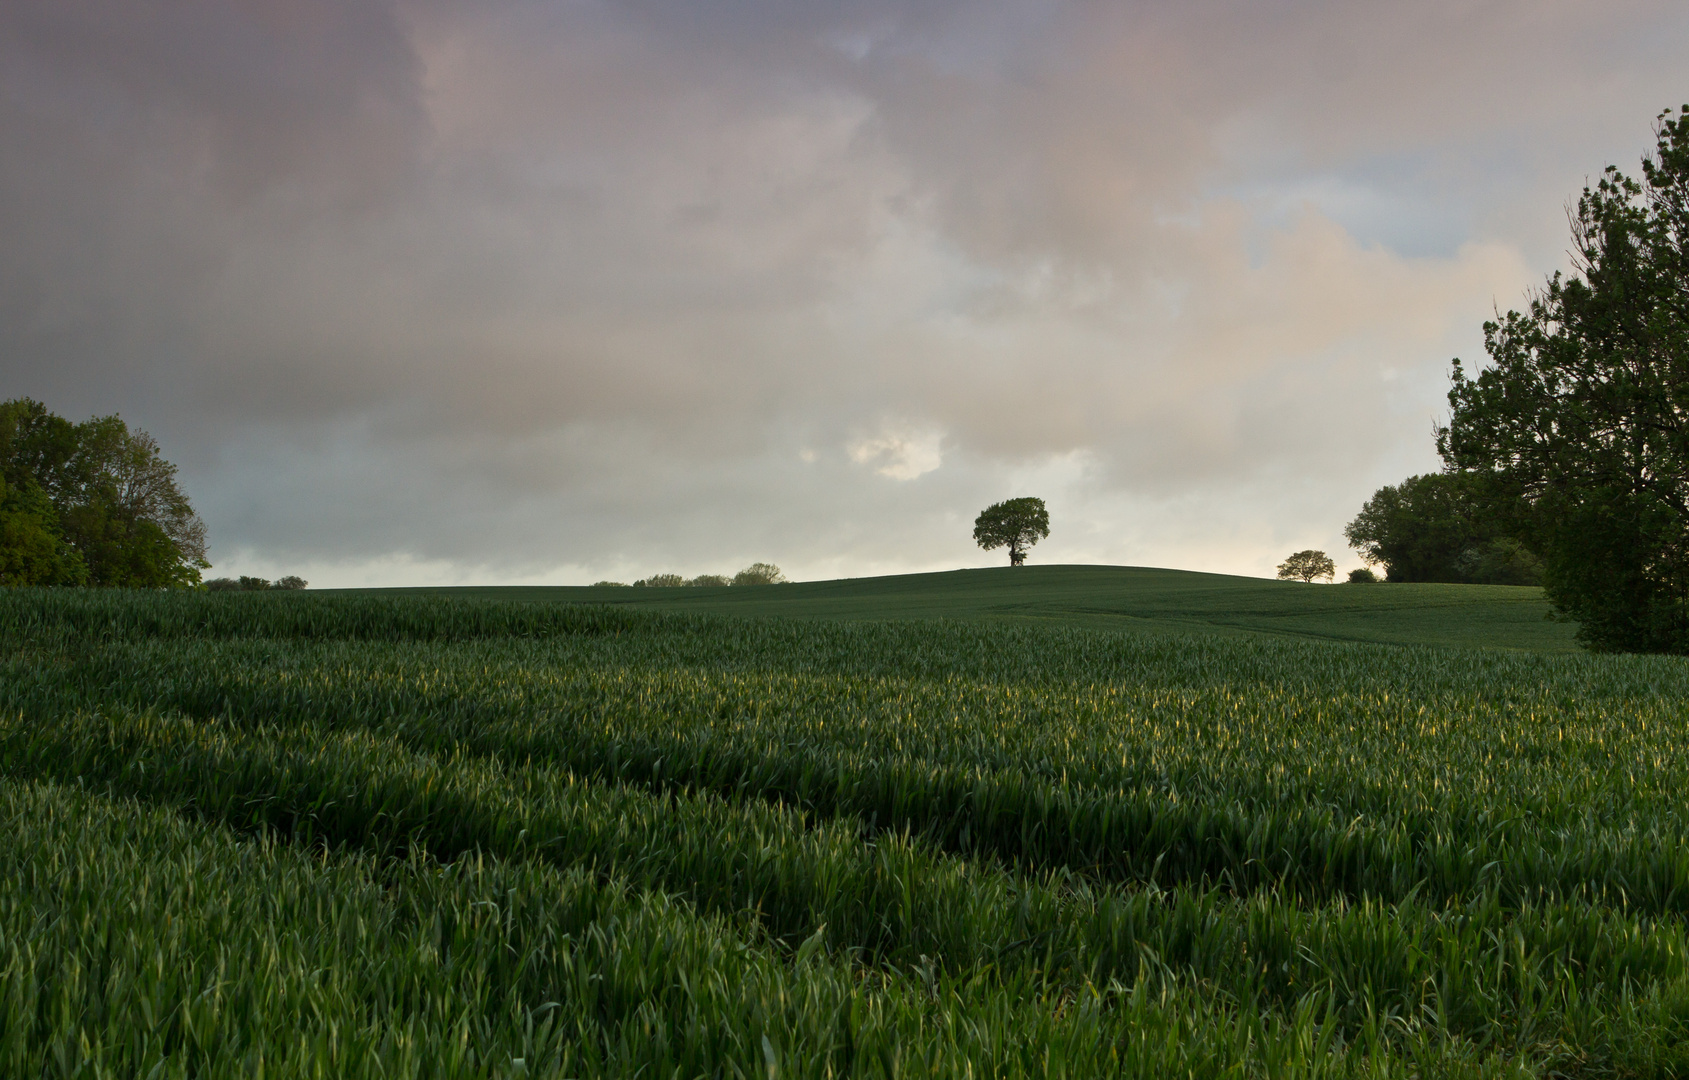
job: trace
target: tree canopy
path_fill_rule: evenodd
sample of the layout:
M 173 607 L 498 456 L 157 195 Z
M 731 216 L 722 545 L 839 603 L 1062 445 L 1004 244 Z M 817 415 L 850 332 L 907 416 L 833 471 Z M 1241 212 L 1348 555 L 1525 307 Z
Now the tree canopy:
M 987 550 L 1008 546 L 1011 566 L 1019 566 L 1024 562 L 1026 549 L 1049 535 L 1049 516 L 1043 500 L 1035 497 L 1021 497 L 993 504 L 978 515 L 975 522 L 973 536 L 979 546 Z
M 1518 514 L 1517 535 L 1542 555 L 1545 593 L 1555 606 L 1580 622 L 1579 640 L 1597 650 L 1689 652 L 1689 108 L 1660 115 L 1656 153 L 1643 161 L 1641 182 L 1609 166 L 1594 188 L 1585 187 L 1573 216 L 1574 270 L 1552 276 L 1524 313 L 1513 311 L 1483 327 L 1490 365 L 1469 379 L 1456 359 L 1452 376 L 1450 423 L 1438 431 L 1438 447 L 1449 467 L 1473 478 L 1500 509 Z
M 1345 530 L 1345 537 L 1367 563 L 1383 565 L 1390 582 L 1439 582 L 1532 585 L 1541 583 L 1541 562 L 1517 540 L 1507 535 L 1508 515 L 1499 513 L 1469 475 L 1442 473 L 1410 477 L 1399 485 L 1380 487 Z
M 205 589 L 213 592 L 234 591 L 294 591 L 307 589 L 308 581 L 296 575 L 287 575 L 272 582 L 260 577 L 243 575 L 236 579 L 224 577 L 212 579 L 204 582 Z
M 157 588 L 198 584 L 205 561 L 205 528 L 176 481 L 176 467 L 164 459 L 154 438 L 142 431 L 133 431 L 116 415 L 73 424 L 29 398 L 0 402 L 0 585 L 92 585 Z
M 633 582 L 635 587 L 712 587 L 781 584 L 788 580 L 779 567 L 768 562 L 755 562 L 743 569 L 731 578 L 718 574 L 704 574 L 688 579 L 677 573 L 659 573 Z M 618 586 L 622 583 L 611 581 L 599 581 L 598 586 Z
M 1325 552 L 1311 549 L 1295 552 L 1277 567 L 1277 575 L 1279 579 L 1296 580 L 1308 583 L 1321 578 L 1331 580 L 1335 574 L 1335 563 Z
M 739 571 L 732 580 L 732 584 L 737 586 L 754 585 L 767 585 L 784 583 L 788 580 L 778 566 L 764 562 L 756 562 Z

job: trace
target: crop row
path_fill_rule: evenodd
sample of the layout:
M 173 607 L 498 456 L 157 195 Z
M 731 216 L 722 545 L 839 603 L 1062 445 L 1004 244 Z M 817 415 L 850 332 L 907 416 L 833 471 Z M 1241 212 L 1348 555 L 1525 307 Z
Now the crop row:
M 951 677 L 1023 687 L 1111 682 L 1148 688 L 1275 687 L 1296 695 L 1341 686 L 1359 694 L 1402 693 L 1429 707 L 1441 702 L 1582 702 L 1689 697 L 1689 671 L 1673 657 L 1542 655 L 1501 650 L 1405 648 L 1268 638 L 1125 634 L 1020 622 L 923 620 L 872 622 L 747 619 L 623 607 L 406 595 L 335 595 L 283 592 L 220 593 L 13 588 L 0 591 L 0 642 L 35 651 L 82 653 L 111 643 L 252 641 L 521 643 L 539 641 L 564 642 L 584 660 L 616 656 L 620 662 L 731 671 L 759 670 L 942 681 Z
M 1107 889 L 1060 877 L 1032 880 L 940 856 L 904 839 L 870 843 L 837 822 L 809 829 L 789 811 L 588 785 L 544 769 L 433 759 L 365 735 L 304 738 L 297 733 L 234 734 L 180 721 L 141 717 L 92 717 L 46 730 L 13 723 L 3 731 L 3 770 L 9 776 L 68 777 L 115 795 L 146 798 L 211 821 L 328 849 L 451 863 L 485 855 L 591 873 L 596 880 L 679 896 L 755 945 L 855 958 L 882 973 L 922 967 L 973 983 L 1051 999 L 1089 993 L 1097 986 L 1137 989 L 1142 980 L 1209 987 L 1228 1008 L 1268 1010 L 1288 1024 L 1309 1001 L 1325 1002 L 1325 1024 L 1347 1042 L 1363 1038 L 1379 1016 L 1397 1018 L 1389 1042 L 1411 1041 L 1420 1028 L 1516 1051 L 1538 1032 L 1584 1031 L 1599 1045 L 1605 1017 L 1631 999 L 1684 984 L 1687 954 L 1683 929 L 1574 902 L 1505 910 L 1493 895 L 1458 906 L 1340 904 L 1309 911 L 1267 892 L 1239 901 L 1211 892 Z
M 0 590 L 0 1068 L 2 1075 L 777 1075 L 1677 1075 L 1689 1067 L 1689 830 L 1681 800 L 1689 781 L 1689 668 L 1677 661 L 1124 635 L 1023 625 L 796 623 L 524 604 L 323 596 L 197 597 Z
M 235 638 L 383 641 L 459 641 L 486 638 L 538 638 L 575 635 L 612 635 L 650 624 L 653 616 L 626 608 L 499 602 L 466 603 L 444 597 L 303 595 L 292 592 L 205 593 L 131 590 L 6 589 L 0 596 L 0 640 L 40 647 L 139 640 L 223 640 Z
M 1640 912 L 1689 912 L 1689 847 L 1679 803 L 1689 766 L 1675 749 L 1689 731 L 1684 702 L 1642 687 L 1628 701 L 1543 698 L 1520 689 L 1505 700 L 1443 701 L 1433 710 L 1404 690 L 1360 693 L 1338 684 L 1302 694 L 1271 686 L 1149 687 L 1106 681 L 1075 687 L 665 666 L 594 645 L 590 656 L 570 642 L 446 645 L 251 641 L 109 645 L 92 657 L 14 661 L 0 706 L 39 719 L 76 707 L 152 708 L 227 724 L 378 733 L 421 751 L 541 762 L 588 776 L 664 790 L 715 792 L 795 805 L 821 817 L 851 816 L 877 831 L 910 832 L 947 851 L 1001 859 L 1032 871 L 1065 868 L 1114 880 L 1287 890 L 1315 901 L 1336 897 L 1456 899 L 1497 889 L 1508 904 L 1565 896 L 1608 897 Z
M 1340 1042 L 1312 999 L 1289 1018 L 1220 1008 L 1171 978 L 1136 989 L 1103 988 L 1053 999 L 1032 986 L 980 985 L 925 968 L 871 980 L 817 946 L 778 956 L 669 898 L 576 870 L 477 857 L 446 865 L 419 858 L 388 864 L 349 854 L 329 857 L 262 839 L 250 840 L 161 811 L 60 786 L 0 782 L 0 1071 L 9 1076 L 446 1077 L 721 1075 L 746 1077 L 929 1076 L 1406 1075 L 1384 1055 L 1377 1025 L 1357 1044 Z M 1420 1039 L 1419 1056 L 1456 1066 L 1480 1057 L 1472 1048 Z

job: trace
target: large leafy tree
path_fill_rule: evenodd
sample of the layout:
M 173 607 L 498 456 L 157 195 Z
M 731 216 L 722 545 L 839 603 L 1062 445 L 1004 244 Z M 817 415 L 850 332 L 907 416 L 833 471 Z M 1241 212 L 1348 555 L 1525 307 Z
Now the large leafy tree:
M 1455 361 L 1449 425 L 1437 434 L 1444 461 L 1520 508 L 1522 534 L 1543 558 L 1545 592 L 1555 605 L 1580 623 L 1579 639 L 1596 650 L 1689 652 L 1689 109 L 1660 116 L 1656 154 L 1643 161 L 1640 182 L 1609 166 L 1596 185 L 1583 191 L 1573 219 L 1574 269 L 1570 275 L 1555 274 L 1524 313 L 1513 311 L 1484 326 L 1491 365 L 1469 378 Z
M 74 425 L 29 398 L 0 404 L 0 584 L 78 584 L 156 588 L 196 584 L 205 565 L 205 528 L 176 481 L 176 467 L 164 459 L 155 440 L 143 431 L 131 431 L 118 416 L 100 417 Z
M 993 504 L 980 513 L 976 519 L 973 535 L 977 543 L 985 550 L 1008 546 L 1011 566 L 1018 566 L 1024 563 L 1027 548 L 1049 535 L 1049 515 L 1043 500 L 1035 497 L 1021 497 Z
M 85 584 L 89 577 L 85 561 L 64 536 L 54 495 L 62 493 L 67 465 L 76 448 L 76 427 L 29 398 L 0 403 L 0 586 Z
M 80 556 L 63 538 L 53 505 L 38 484 L 28 484 L 15 487 L 0 475 L 0 586 L 83 584 L 88 578 L 86 566 Z

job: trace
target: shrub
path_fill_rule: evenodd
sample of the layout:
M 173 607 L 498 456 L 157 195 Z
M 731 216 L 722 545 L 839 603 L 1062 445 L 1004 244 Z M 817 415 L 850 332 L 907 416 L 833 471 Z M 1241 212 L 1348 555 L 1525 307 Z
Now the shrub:
M 1347 579 L 1349 583 L 1377 583 L 1379 580 L 1376 574 L 1370 568 L 1362 567 L 1350 571 Z
M 647 578 L 634 582 L 634 587 L 681 587 L 687 583 L 679 574 L 669 573 L 655 574 Z
M 601 580 L 594 583 L 594 587 L 629 587 L 626 583 L 609 580 Z
M 703 574 L 686 581 L 687 586 L 712 587 L 719 587 L 732 585 L 733 581 L 724 575 L 714 574 Z
M 304 579 L 296 575 L 287 575 L 275 581 L 272 588 L 283 590 L 303 590 L 307 588 L 308 582 Z

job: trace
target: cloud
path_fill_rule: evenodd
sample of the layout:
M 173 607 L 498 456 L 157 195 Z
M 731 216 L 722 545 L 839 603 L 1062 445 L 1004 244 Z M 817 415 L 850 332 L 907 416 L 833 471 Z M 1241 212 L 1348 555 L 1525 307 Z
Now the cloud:
M 1162 563 L 1267 573 L 1293 547 L 1341 548 L 1340 527 L 1376 486 L 1434 466 L 1428 429 L 1442 410 L 1448 357 L 1480 354 L 1480 322 L 1564 262 L 1564 201 L 1609 160 L 1628 166 L 1648 145 L 1651 116 L 1674 97 L 1689 14 L 1672 3 L 1339 5 L 1036 3 L 521 3 L 148 0 L 113 13 L 86 3 L 25 0 L 0 12 L 0 381 L 71 415 L 118 411 L 160 437 L 208 522 L 219 572 L 310 565 L 312 580 L 559 580 L 730 569 L 763 557 L 805 576 L 990 562 L 968 538 L 978 508 L 1017 493 L 1044 494 L 1055 520 L 1036 557 Z
M 901 481 L 912 480 L 938 469 L 942 463 L 942 432 L 927 430 L 909 424 L 888 422 L 881 425 L 877 434 L 856 438 L 849 443 L 847 449 L 850 459 L 857 464 L 871 467 L 877 474 Z

